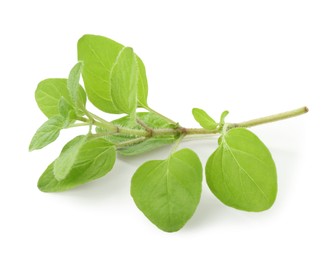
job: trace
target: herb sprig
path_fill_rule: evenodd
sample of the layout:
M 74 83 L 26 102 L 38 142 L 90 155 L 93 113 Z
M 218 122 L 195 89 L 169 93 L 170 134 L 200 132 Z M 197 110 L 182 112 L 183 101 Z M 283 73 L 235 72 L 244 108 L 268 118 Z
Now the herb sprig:
M 218 146 L 209 158 L 205 167 L 206 182 L 214 195 L 226 205 L 241 210 L 258 212 L 269 209 L 275 201 L 277 192 L 277 179 L 275 163 L 268 149 L 258 137 L 246 128 L 304 114 L 309 110 L 305 107 L 278 114 L 239 123 L 228 123 L 224 121 L 229 111 L 223 111 L 219 120 L 215 120 L 202 109 L 194 108 L 192 112 L 194 118 L 202 128 L 187 128 L 152 109 L 147 103 L 148 89 L 145 67 L 142 61 L 133 50 L 105 37 L 93 35 L 84 35 L 78 42 L 78 62 L 70 72 L 68 78 L 52 78 L 41 81 L 36 89 L 35 96 L 38 107 L 49 118 L 37 131 L 33 137 L 29 147 L 30 151 L 40 149 L 55 141 L 63 129 L 75 127 L 87 127 L 87 134 L 78 136 L 68 142 L 57 157 L 47 168 L 38 181 L 38 188 L 45 192 L 58 192 L 68 190 L 101 177 L 111 171 L 116 160 L 116 153 L 128 156 L 144 153 L 162 146 L 174 144 L 174 148 L 165 160 L 149 160 L 139 167 L 132 177 L 131 186 L 131 194 L 137 206 L 153 224 L 164 231 L 173 232 L 182 228 L 195 212 L 200 200 L 202 188 L 202 164 L 195 152 L 187 148 L 178 150 L 178 144 L 185 136 L 196 135 L 212 135 L 218 137 Z M 110 122 L 87 110 L 86 107 L 87 97 L 94 106 L 107 113 L 127 115 Z M 81 75 L 84 83 L 84 88 L 79 84 Z M 143 108 L 148 112 L 137 112 L 137 108 Z

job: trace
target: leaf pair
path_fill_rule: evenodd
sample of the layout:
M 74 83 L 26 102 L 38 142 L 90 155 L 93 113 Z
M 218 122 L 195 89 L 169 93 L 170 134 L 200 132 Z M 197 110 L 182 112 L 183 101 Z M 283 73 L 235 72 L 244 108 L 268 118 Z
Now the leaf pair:
M 86 95 L 84 90 L 79 84 L 79 79 L 76 84 L 71 79 L 72 70 L 69 79 L 56 78 L 52 78 L 44 80 L 39 83 L 37 88 L 35 92 L 35 98 L 38 105 L 41 111 L 49 118 L 56 116 L 61 115 L 61 111 L 60 104 L 59 104 L 62 98 L 64 103 L 65 102 L 74 110 L 78 112 L 78 115 L 82 115 L 82 107 L 84 107 L 86 103 Z M 76 69 L 77 64 L 73 69 Z M 80 62 L 80 66 L 82 66 Z
M 78 62 L 72 69 L 68 79 L 61 79 L 55 78 L 51 79 L 47 79 L 39 83 L 35 93 L 35 98 L 38 105 L 42 112 L 49 118 L 36 132 L 31 141 L 29 148 L 30 151 L 43 148 L 44 147 L 57 139 L 61 130 L 67 127 L 76 120 L 76 118 L 85 114 L 86 96 L 84 89 L 79 84 L 81 69 L 82 71 L 82 63 Z
M 89 35 L 84 35 L 78 42 L 78 59 L 84 62 L 83 77 L 87 94 L 91 102 L 98 108 L 105 112 L 117 114 L 124 113 L 129 114 L 133 116 L 137 107 L 147 107 L 147 98 L 148 88 L 145 68 L 143 63 L 139 57 L 133 52 L 132 48 L 126 47 L 110 39 L 101 36 Z
M 209 130 L 213 130 L 220 126 L 221 127 L 223 126 L 225 122 L 225 118 L 228 114 L 230 112 L 226 111 L 222 112 L 220 119 L 220 122 L 218 123 L 202 109 L 197 108 L 193 108 L 192 112 L 193 116 L 198 123 L 205 129 Z
M 116 151 L 114 145 L 105 139 L 101 138 L 90 139 L 88 136 L 77 136 L 65 145 L 58 158 L 49 165 L 38 181 L 38 186 L 41 191 L 48 192 L 58 192 L 68 190 L 106 175 L 113 167 L 116 157 Z

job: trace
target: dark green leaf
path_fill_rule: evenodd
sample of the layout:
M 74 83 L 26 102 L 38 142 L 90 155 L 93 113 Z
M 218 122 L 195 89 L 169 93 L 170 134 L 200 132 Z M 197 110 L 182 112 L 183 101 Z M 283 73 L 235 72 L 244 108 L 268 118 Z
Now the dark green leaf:
M 210 117 L 204 110 L 197 108 L 193 108 L 192 113 L 196 121 L 204 128 L 210 130 L 214 130 L 218 125 L 215 121 L 215 120 Z
M 200 200 L 202 176 L 202 168 L 201 163 L 197 155 L 192 151 L 188 149 L 183 149 L 174 153 L 166 160 L 159 160 L 149 161 L 140 166 L 133 176 L 131 183 L 131 194 L 137 206 L 151 222 L 161 229 L 168 232 L 173 232 L 182 228 L 194 213 Z
M 78 155 L 69 173 L 66 178 L 60 181 L 57 180 L 54 175 L 54 162 L 49 165 L 38 181 L 38 186 L 41 191 L 48 192 L 58 192 L 68 190 L 88 182 L 104 176 L 111 170 L 114 164 L 116 156 L 116 152 L 113 144 L 102 138 L 87 140 L 83 146 L 82 146 Z M 70 146 L 65 146 L 63 152 L 70 148 Z
M 56 116 L 52 117 L 41 126 L 37 131 L 33 137 L 30 144 L 29 149 L 31 151 L 38 149 L 40 149 L 46 146 L 54 141 L 58 138 L 60 131 L 63 128 L 64 124 L 64 119 L 60 116 Z
M 206 178 L 209 188 L 217 198 L 227 205 L 239 209 L 249 211 L 262 211 L 271 207 L 275 200 L 277 192 L 277 180 L 275 164 L 267 147 L 260 141 L 258 137 L 251 132 L 243 128 L 234 128 L 227 132 L 223 137 L 219 147 L 210 157 L 206 165 Z

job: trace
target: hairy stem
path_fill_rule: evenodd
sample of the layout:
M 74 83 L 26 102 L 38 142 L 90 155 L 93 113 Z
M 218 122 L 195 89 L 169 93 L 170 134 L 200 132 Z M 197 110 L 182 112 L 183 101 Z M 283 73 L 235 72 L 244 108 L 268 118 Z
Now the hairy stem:
M 281 120 L 286 119 L 304 114 L 308 112 L 308 108 L 306 107 L 302 107 L 297 109 L 281 113 L 268 116 L 255 119 L 247 121 L 241 122 L 242 123 L 231 124 L 230 128 L 239 127 L 243 127 L 245 128 L 263 124 Z
M 144 129 L 136 129 L 118 126 L 104 120 L 90 113 L 90 118 L 78 118 L 79 121 L 86 122 L 82 125 L 88 124 L 97 126 L 102 128 L 108 130 L 108 132 L 95 134 L 94 136 L 106 136 L 110 135 L 119 134 L 134 136 L 135 137 L 131 140 L 119 143 L 118 146 L 121 147 L 127 146 L 142 142 L 146 140 L 151 137 L 164 136 L 183 136 L 206 135 L 210 135 L 222 133 L 223 125 L 213 130 L 209 130 L 202 128 L 186 128 L 182 127 L 172 128 L 161 128 L 157 129 L 151 128 L 139 119 L 136 120 Z M 229 123 L 224 125 L 227 131 L 232 128 L 243 127 L 245 128 L 272 122 L 281 120 L 301 115 L 308 112 L 308 107 L 302 107 L 297 109 L 281 113 L 259 118 L 251 120 L 238 123 Z

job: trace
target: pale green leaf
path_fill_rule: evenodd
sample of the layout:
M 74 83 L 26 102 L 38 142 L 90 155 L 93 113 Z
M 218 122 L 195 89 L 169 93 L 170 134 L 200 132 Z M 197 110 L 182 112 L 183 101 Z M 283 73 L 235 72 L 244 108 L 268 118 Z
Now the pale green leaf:
M 204 128 L 210 130 L 214 130 L 218 125 L 215 121 L 215 120 L 210 117 L 204 110 L 197 108 L 193 108 L 192 111 L 192 113 L 196 121 Z
M 243 128 L 235 128 L 230 130 L 224 135 L 218 148 L 210 157 L 206 165 L 206 179 L 209 187 L 215 196 L 225 204 L 240 210 L 253 211 L 262 211 L 271 207 L 275 200 L 277 192 L 277 180 L 275 164 L 269 151 L 259 138 L 251 132 Z
M 136 57 L 132 49 L 132 48 L 125 47 L 120 51 L 118 56 L 111 70 L 110 80 L 111 94 L 111 98 L 118 110 L 124 113 L 132 115 L 135 111 L 137 106 L 137 94 L 138 74 L 138 70 L 136 61 Z
M 59 109 L 59 102 L 62 96 L 72 107 L 73 103 L 70 97 L 69 92 L 67 88 L 67 79 L 55 78 L 51 78 L 42 81 L 39 83 L 35 92 L 35 98 L 38 105 L 42 112 L 49 118 L 60 114 Z M 84 100 L 86 100 L 85 92 L 81 86 L 79 88 L 80 97 Z
M 226 117 L 229 113 L 229 111 L 223 111 L 220 118 L 220 125 L 223 125 L 225 123 L 225 119 Z
M 87 136 L 78 136 L 65 145 L 65 146 L 58 158 L 55 160 L 54 169 L 54 174 L 56 179 L 60 181 L 61 180 L 65 179 L 66 177 L 70 172 L 73 166 L 77 160 L 77 156 L 79 155 L 81 149 L 85 142 L 87 138 Z
M 85 113 L 86 95 L 82 96 L 81 94 L 79 81 L 83 65 L 83 63 L 82 62 L 78 62 L 71 70 L 67 81 L 67 86 L 72 103 L 75 111 L 77 115 L 82 115 Z
M 113 144 L 102 138 L 98 138 L 89 140 L 82 146 L 74 164 L 66 178 L 60 181 L 57 180 L 54 175 L 54 162 L 49 165 L 38 181 L 38 186 L 41 191 L 48 192 L 58 192 L 68 190 L 88 182 L 104 176 L 112 169 L 116 158 L 116 152 Z M 71 148 L 67 146 L 65 150 Z
M 61 97 L 59 101 L 59 113 L 64 119 L 68 118 L 71 114 L 72 110 L 73 112 L 73 107 L 66 101 L 64 97 Z
M 40 149 L 46 146 L 54 141 L 58 138 L 60 132 L 64 125 L 64 119 L 60 116 L 54 116 L 49 119 L 39 128 L 38 129 L 33 137 L 29 146 L 29 150 L 32 151 L 38 149 Z
M 110 74 L 113 66 L 119 53 L 124 47 L 124 46 L 112 40 L 102 36 L 92 35 L 85 35 L 79 39 L 77 49 L 78 47 L 78 60 L 84 62 L 84 66 L 82 72 L 82 76 L 85 84 L 85 88 L 89 99 L 96 107 L 105 112 L 112 113 L 122 113 L 111 100 Z
M 138 106 L 143 107 L 147 107 L 148 85 L 146 74 L 146 70 L 144 65 L 141 59 L 136 55 L 136 58 L 139 71 L 138 72 L 139 75 L 138 80 L 138 89 L 137 94 Z
M 76 121 L 76 114 L 73 107 L 62 97 L 61 98 L 59 102 L 59 112 L 62 117 L 63 117 L 64 123 L 64 128 L 68 127 L 68 126 Z
M 192 151 L 188 149 L 183 149 L 174 153 L 166 160 L 159 160 L 149 161 L 140 166 L 133 176 L 131 183 L 131 194 L 137 206 L 151 222 L 161 229 L 168 232 L 173 232 L 182 228 L 194 213 L 200 200 L 201 193 L 202 173 L 202 168 L 201 163 L 197 155 Z
M 124 113 L 121 108 L 117 107 L 112 98 L 111 77 L 111 73 L 119 54 L 124 47 L 124 46 L 112 40 L 102 36 L 92 35 L 85 35 L 78 40 L 78 60 L 83 61 L 84 63 L 82 74 L 85 85 L 85 87 L 89 99 L 96 107 L 105 112 L 117 114 Z M 137 90 L 133 94 L 137 96 L 138 102 L 138 106 L 147 106 L 147 82 L 145 69 L 144 65 L 138 56 L 135 54 L 138 81 L 137 82 Z M 120 93 L 119 95 L 125 96 L 124 94 Z M 133 98 L 131 95 L 129 102 Z

